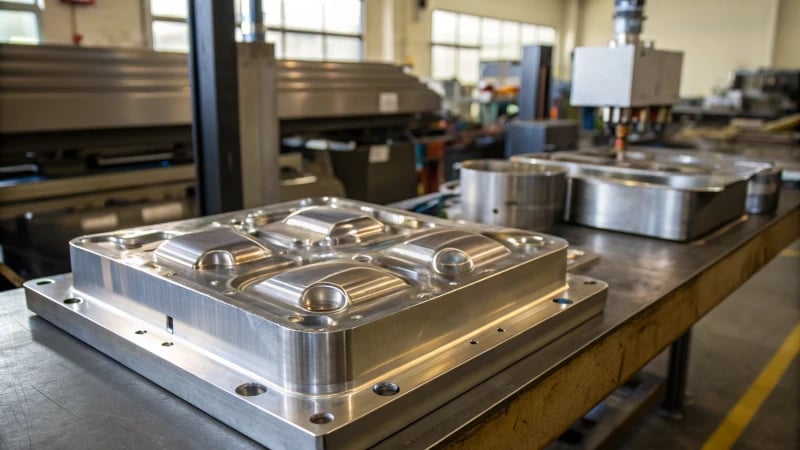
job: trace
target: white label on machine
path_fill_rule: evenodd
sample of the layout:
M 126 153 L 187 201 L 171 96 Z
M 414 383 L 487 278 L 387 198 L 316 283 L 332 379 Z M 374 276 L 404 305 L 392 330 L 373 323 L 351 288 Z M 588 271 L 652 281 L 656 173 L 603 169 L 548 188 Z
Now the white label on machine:
M 112 229 L 118 227 L 118 219 L 116 214 L 107 214 L 100 216 L 88 217 L 81 220 L 81 227 L 84 232 L 90 232 L 108 229 Z
M 368 159 L 369 163 L 384 163 L 389 161 L 390 157 L 390 147 L 387 145 L 372 145 L 369 149 L 369 155 Z
M 397 92 L 381 92 L 379 95 L 379 112 L 384 113 L 391 113 L 399 111 L 399 98 Z
M 183 204 L 179 201 L 170 203 L 143 208 L 141 211 L 142 220 L 147 223 L 158 222 L 162 222 L 168 220 L 180 219 L 183 214 Z

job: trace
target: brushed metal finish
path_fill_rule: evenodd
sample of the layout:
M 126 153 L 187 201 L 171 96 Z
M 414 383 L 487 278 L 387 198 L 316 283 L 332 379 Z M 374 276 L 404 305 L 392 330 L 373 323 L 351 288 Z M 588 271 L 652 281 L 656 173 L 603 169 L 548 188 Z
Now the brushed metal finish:
M 706 175 L 723 175 L 746 178 L 748 181 L 745 211 L 750 214 L 759 214 L 773 212 L 778 204 L 783 172 L 774 162 L 729 154 L 686 150 L 677 150 L 644 148 L 625 151 L 624 160 L 619 160 L 611 149 L 594 149 L 568 153 L 564 152 L 553 156 L 554 159 L 569 161 L 597 163 L 619 167 L 639 168 L 667 172 Z
M 139 49 L 90 48 L 52 45 L 22 45 L 0 44 L 0 133 L 177 125 L 189 125 L 191 121 L 190 91 L 186 55 Z M 265 70 L 249 67 L 248 44 L 241 44 L 239 50 L 248 83 L 258 82 L 254 77 L 262 76 L 264 82 L 276 85 L 277 101 L 276 111 L 278 119 L 293 119 L 393 115 L 438 110 L 441 104 L 440 97 L 414 77 L 403 72 L 402 67 L 380 63 L 344 63 L 279 60 Z M 396 104 L 382 105 L 381 98 L 386 95 L 397 98 Z M 273 110 L 274 105 L 259 106 L 248 102 L 252 109 Z M 260 98 L 248 99 L 258 102 Z
M 374 443 L 603 310 L 606 284 L 566 273 L 566 241 L 551 236 L 508 228 L 460 224 L 348 200 L 323 198 L 78 238 L 71 242 L 72 275 L 53 277 L 50 284 L 27 283 L 28 306 L 38 314 L 270 448 L 362 447 Z
M 737 174 L 699 173 L 694 169 L 683 171 L 669 171 L 608 165 L 588 161 L 589 156 L 574 152 L 558 152 L 551 154 L 532 154 L 515 156 L 511 160 L 533 164 L 559 165 L 567 169 L 569 178 L 564 220 L 598 228 L 632 233 L 678 241 L 692 240 L 744 214 L 748 177 Z
M 566 170 L 560 166 L 532 165 L 513 161 L 485 159 L 462 162 L 460 174 L 462 218 L 469 221 L 527 229 L 545 231 L 553 226 L 559 219 L 562 214 L 566 187 Z

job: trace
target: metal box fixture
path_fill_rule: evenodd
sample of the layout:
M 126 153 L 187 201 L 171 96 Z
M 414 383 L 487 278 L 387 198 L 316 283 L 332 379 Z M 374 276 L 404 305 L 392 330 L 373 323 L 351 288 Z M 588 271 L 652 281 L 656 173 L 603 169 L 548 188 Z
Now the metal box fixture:
M 678 103 L 682 61 L 682 53 L 678 52 L 659 50 L 641 45 L 625 45 L 616 47 L 579 47 L 575 49 L 573 69 L 571 104 L 580 106 L 643 107 L 654 105 L 670 105 Z
M 379 441 L 602 311 L 607 285 L 598 281 L 566 273 L 566 241 L 548 235 L 506 228 L 461 224 L 344 199 L 323 198 L 78 238 L 71 242 L 72 274 L 26 282 L 27 303 L 34 312 L 269 448 L 320 448 L 365 447 Z

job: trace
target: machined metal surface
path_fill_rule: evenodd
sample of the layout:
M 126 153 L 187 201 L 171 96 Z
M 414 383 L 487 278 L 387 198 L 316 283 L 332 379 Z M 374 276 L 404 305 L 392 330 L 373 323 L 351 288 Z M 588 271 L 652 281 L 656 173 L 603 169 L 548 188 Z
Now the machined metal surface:
M 177 125 L 189 125 L 192 119 L 187 58 L 185 54 L 157 52 L 153 50 L 92 48 L 50 45 L 5 45 L 0 45 L 0 123 L 0 133 L 7 133 Z M 274 73 L 277 89 L 277 115 L 280 120 L 364 116 L 388 116 L 438 110 L 441 102 L 440 97 L 398 66 L 378 63 L 345 63 L 277 60 Z
M 325 198 L 80 238 L 71 242 L 72 274 L 26 283 L 28 306 L 36 313 L 269 448 L 359 447 L 373 444 L 603 310 L 606 284 L 566 273 L 566 241 L 526 230 L 460 224 L 348 200 Z
M 544 446 L 664 348 L 685 327 L 696 320 L 797 236 L 799 193 L 786 190 L 776 216 L 754 216 L 713 241 L 698 247 L 561 223 L 555 231 L 577 245 L 603 254 L 603 259 L 582 272 L 597 278 L 613 281 L 605 312 L 382 441 L 376 448 L 427 448 L 455 440 L 462 447 L 478 447 L 486 439 L 495 439 L 494 447 L 508 447 L 510 442 Z M 3 425 L 3 440 L 12 447 L 113 447 L 123 445 L 147 448 L 175 448 L 184 447 L 256 449 L 261 446 L 55 327 L 26 309 L 22 289 L 0 293 L 0 390 L 0 421 Z M 548 426 L 510 426 L 523 420 L 530 424 L 547 422 Z M 724 280 L 723 292 L 706 290 L 709 284 L 716 286 Z M 719 298 L 710 301 L 708 292 Z M 740 258 L 743 248 L 748 257 Z M 587 382 L 587 370 L 593 370 Z M 723 278 L 709 276 L 715 272 Z
M 686 150 L 636 148 L 625 152 L 623 159 L 619 159 L 615 153 L 608 149 L 597 149 L 553 155 L 554 159 L 569 161 L 596 163 L 617 167 L 625 167 L 674 173 L 705 175 L 718 175 L 740 177 L 748 179 L 747 194 L 745 209 L 746 213 L 757 214 L 772 212 L 777 207 L 782 183 L 782 170 L 773 162 L 729 154 Z
M 704 172 L 700 169 L 688 169 L 684 172 L 642 168 L 622 167 L 591 162 L 578 152 L 557 152 L 552 154 L 535 154 L 514 156 L 511 160 L 525 163 L 561 166 L 567 170 L 569 178 L 564 216 L 565 220 L 594 227 L 680 241 L 695 239 L 744 214 L 748 177 L 740 174 L 720 174 Z
M 482 159 L 463 162 L 460 169 L 461 203 L 461 219 L 474 222 L 543 231 L 549 230 L 562 216 L 566 187 L 566 170 L 561 166 L 536 165 L 504 160 Z

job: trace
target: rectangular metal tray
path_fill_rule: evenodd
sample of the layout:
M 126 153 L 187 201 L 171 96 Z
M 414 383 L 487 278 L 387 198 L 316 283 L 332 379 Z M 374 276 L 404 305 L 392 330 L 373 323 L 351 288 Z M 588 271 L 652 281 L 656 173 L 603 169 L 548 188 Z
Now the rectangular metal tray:
M 623 160 L 619 160 L 613 150 L 605 148 L 589 149 L 576 152 L 559 152 L 551 157 L 561 161 L 582 162 L 618 167 L 635 168 L 662 172 L 704 175 L 724 175 L 743 178 L 748 180 L 745 212 L 752 214 L 772 213 L 777 207 L 782 181 L 782 171 L 775 162 L 721 153 L 674 149 L 637 147 L 625 152 Z
M 607 284 L 566 273 L 567 244 L 563 239 L 527 231 L 452 222 L 344 199 L 323 198 L 78 238 L 70 242 L 73 273 L 25 283 L 29 309 L 269 448 L 361 447 L 373 444 L 602 311 Z
M 734 173 L 719 173 L 698 168 L 686 167 L 681 170 L 669 170 L 650 163 L 636 167 L 620 167 L 612 163 L 594 160 L 592 155 L 579 152 L 556 152 L 551 154 L 536 153 L 511 157 L 512 159 L 534 164 L 560 165 L 568 170 L 568 185 L 564 217 L 568 221 L 598 228 L 631 233 L 677 241 L 686 241 L 695 239 L 741 216 L 745 211 L 748 177 Z

